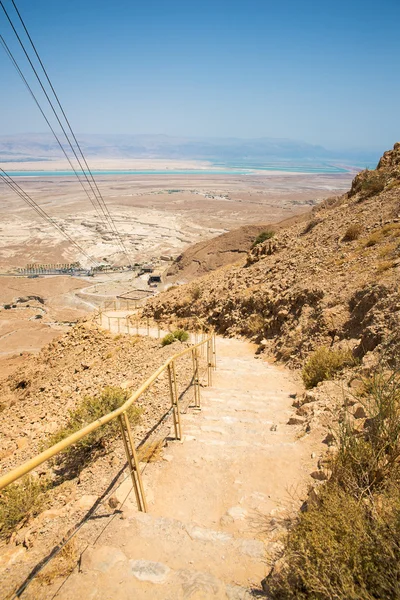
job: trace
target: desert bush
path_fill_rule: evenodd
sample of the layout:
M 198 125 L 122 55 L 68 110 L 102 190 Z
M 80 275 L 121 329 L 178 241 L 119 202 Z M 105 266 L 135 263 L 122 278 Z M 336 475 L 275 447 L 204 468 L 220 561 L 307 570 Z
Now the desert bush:
M 46 585 L 51 585 L 55 579 L 62 577 L 65 578 L 73 571 L 77 564 L 80 556 L 79 547 L 75 537 L 72 537 L 62 548 L 58 554 L 38 573 L 37 578 L 38 581 Z
M 189 337 L 189 336 L 188 332 L 182 329 L 178 329 L 173 332 L 173 334 L 174 338 L 182 342 L 188 341 Z
M 395 240 L 400 236 L 400 224 L 396 223 L 389 223 L 384 226 L 370 235 L 365 242 L 365 247 L 371 247 L 381 242 L 387 238 Z
M 356 240 L 360 236 L 362 229 L 361 225 L 357 223 L 350 225 L 346 231 L 343 237 L 343 241 L 352 241 Z
M 378 273 L 382 273 L 394 267 L 395 266 L 395 262 L 393 260 L 389 260 L 387 261 L 382 261 L 382 262 L 378 264 L 377 269 Z
M 274 237 L 275 233 L 273 230 L 266 230 L 262 232 L 255 238 L 255 239 L 252 245 L 252 248 L 265 241 Z
M 400 455 L 400 378 L 398 372 L 381 370 L 367 381 L 361 397 L 367 417 L 361 430 L 354 430 L 350 416 L 344 419 L 337 434 L 338 451 L 331 464 L 332 477 L 307 503 L 304 511 L 300 513 L 286 539 L 285 557 L 281 571 L 276 570 L 267 578 L 266 583 L 271 600 L 317 599 L 322 600 L 347 600 L 400 599 Z
M 164 439 L 159 439 L 152 442 L 148 441 L 141 446 L 138 451 L 138 458 L 140 462 L 150 463 L 151 462 L 157 462 L 162 459 L 164 443 Z
M 198 286 L 194 286 L 196 287 L 192 288 L 192 292 L 191 290 L 193 300 L 198 300 L 201 296 L 202 295 L 202 291 L 200 287 Z
M 184 342 L 188 340 L 189 338 L 189 333 L 182 329 L 178 329 L 173 332 L 166 335 L 164 337 L 161 341 L 161 344 L 164 348 L 164 346 L 169 345 L 175 342 L 176 341 Z
M 369 171 L 367 170 L 360 182 L 361 197 L 365 198 L 373 196 L 379 193 L 384 190 L 387 179 L 387 176 L 383 173 L 376 171 Z
M 46 494 L 48 487 L 48 480 L 37 479 L 28 474 L 21 480 L 8 486 L 0 492 L 0 539 L 8 539 L 17 526 L 21 526 L 31 518 L 39 514 L 42 509 L 46 499 Z
M 246 333 L 251 336 L 262 334 L 264 330 L 265 322 L 264 318 L 259 314 L 250 315 L 246 322 L 245 327 Z
M 164 336 L 161 341 L 161 344 L 163 347 L 171 344 L 175 342 L 176 340 L 175 336 L 171 333 L 169 333 Z
M 129 391 L 118 387 L 105 387 L 100 395 L 94 397 L 85 396 L 76 408 L 70 412 L 66 425 L 51 435 L 46 441 L 45 447 L 50 447 L 108 413 L 114 411 L 127 401 L 129 397 Z M 55 457 L 55 461 L 59 464 L 64 464 L 65 471 L 70 472 L 74 475 L 81 470 L 88 460 L 95 457 L 95 451 L 102 448 L 107 439 L 114 437 L 119 430 L 118 421 L 114 420 L 90 433 Z M 132 404 L 127 411 L 131 425 L 136 425 L 140 420 L 142 409 Z
M 6 304 L 2 307 L 6 310 L 10 310 L 11 309 L 11 305 L 10 304 Z
M 315 387 L 318 383 L 324 380 L 333 378 L 333 376 L 343 368 L 355 364 L 355 359 L 350 350 L 335 350 L 324 347 L 320 347 L 310 355 L 302 371 L 302 376 L 304 384 L 307 388 Z
M 305 235 L 312 231 L 321 221 L 321 219 L 317 218 L 313 218 L 315 219 L 310 220 L 302 232 L 301 235 Z
M 369 503 L 360 503 L 339 486 L 329 484 L 321 493 L 318 503 L 310 506 L 306 512 L 302 513 L 287 542 L 286 555 L 287 567 L 269 581 L 269 599 L 274 600 L 370 600 L 376 599 L 391 600 L 400 599 L 400 554 L 398 541 L 400 533 L 400 501 L 394 493 L 381 497 L 378 506 L 373 506 Z

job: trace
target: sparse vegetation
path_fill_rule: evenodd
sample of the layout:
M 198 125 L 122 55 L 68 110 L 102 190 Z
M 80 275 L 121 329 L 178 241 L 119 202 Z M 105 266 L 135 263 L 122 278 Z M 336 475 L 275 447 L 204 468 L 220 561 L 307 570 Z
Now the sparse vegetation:
M 395 266 L 395 265 L 394 261 L 390 260 L 386 260 L 388 261 L 383 261 L 378 264 L 377 268 L 377 272 L 380 273 L 387 271 Z
M 21 526 L 31 518 L 36 516 L 42 509 L 46 499 L 46 494 L 48 487 L 48 479 L 37 479 L 30 475 L 26 475 L 22 480 L 8 486 L 0 492 L 0 540 L 8 539 L 17 526 Z
M 178 340 L 178 341 L 183 342 L 187 341 L 189 338 L 189 333 L 182 329 L 178 329 L 173 332 L 166 335 L 164 337 L 161 341 L 161 345 L 164 346 L 169 345 L 173 343 Z
M 275 233 L 273 230 L 266 230 L 262 232 L 255 238 L 255 239 L 252 245 L 252 248 L 264 242 L 265 241 L 270 239 L 274 237 Z
M 100 395 L 95 397 L 85 396 L 79 405 L 69 413 L 69 418 L 65 426 L 50 436 L 46 443 L 46 447 L 50 447 L 76 432 L 97 419 L 118 408 L 128 400 L 130 391 L 117 387 L 106 387 Z M 66 471 L 79 472 L 89 458 L 93 457 L 94 451 L 104 447 L 105 439 L 115 436 L 118 430 L 118 422 L 114 420 L 87 435 L 78 442 L 71 446 L 55 457 L 57 462 L 65 465 Z M 136 425 L 140 420 L 142 410 L 133 404 L 127 412 L 131 425 Z
M 258 335 L 262 334 L 264 329 L 265 323 L 264 318 L 259 314 L 252 314 L 247 320 L 246 325 L 246 329 L 247 333 L 251 336 Z
M 80 554 L 77 542 L 75 536 L 67 542 L 53 560 L 48 563 L 42 571 L 37 574 L 37 579 L 44 584 L 49 585 L 56 579 L 60 577 L 67 577 L 73 570 L 78 562 Z
M 164 336 L 161 341 L 161 344 L 163 347 L 171 344 L 175 342 L 176 340 L 176 339 L 172 333 L 169 333 Z
M 321 221 L 321 219 L 317 218 L 313 218 L 313 219 L 309 221 L 309 222 L 303 230 L 301 235 L 305 235 L 312 231 Z
M 400 236 L 400 224 L 396 223 L 391 223 L 384 226 L 370 235 L 365 242 L 365 247 L 371 247 L 381 242 L 386 238 L 395 239 Z
M 324 346 L 319 348 L 311 354 L 302 371 L 302 376 L 305 387 L 310 388 L 314 387 L 320 382 L 334 377 L 334 375 L 346 366 L 350 366 L 355 364 L 355 359 L 350 350 L 334 350 Z
M 140 462 L 150 463 L 151 462 L 157 462 L 162 459 L 164 441 L 163 439 L 159 439 L 152 442 L 148 441 L 141 446 L 138 451 L 138 458 Z
M 384 190 L 387 179 L 386 174 L 378 171 L 370 171 L 367 169 L 361 181 L 361 198 L 367 198 L 376 195 Z
M 287 538 L 284 566 L 267 579 L 269 596 L 274 600 L 312 599 L 317 600 L 371 600 L 376 599 L 391 600 L 400 598 L 400 465 L 400 381 L 398 372 L 386 373 L 382 371 L 372 378 L 368 386 L 368 392 L 363 401 L 367 415 L 362 432 L 353 430 L 351 419 L 344 419 L 338 435 L 338 454 L 331 464 L 332 477 L 307 504 L 306 510 L 299 514 Z
M 173 334 L 174 338 L 182 342 L 188 341 L 189 337 L 189 336 L 188 332 L 182 329 L 178 329 L 173 332 Z
M 360 236 L 362 229 L 361 225 L 358 223 L 354 223 L 348 227 L 343 237 L 343 241 L 352 241 L 356 240 Z
M 192 297 L 195 301 L 201 298 L 202 292 L 201 288 L 198 286 L 194 286 L 192 289 Z

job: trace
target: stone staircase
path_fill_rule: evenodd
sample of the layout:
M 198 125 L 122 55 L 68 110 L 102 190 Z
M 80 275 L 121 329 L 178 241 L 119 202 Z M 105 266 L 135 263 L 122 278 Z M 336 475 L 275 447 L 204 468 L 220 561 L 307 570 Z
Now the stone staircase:
M 268 570 L 268 562 L 279 547 L 279 519 L 299 506 L 299 496 L 292 493 L 305 485 L 312 467 L 310 443 L 304 437 L 300 439 L 298 427 L 286 425 L 292 413 L 293 395 L 298 391 L 288 371 L 254 357 L 254 347 L 242 341 L 217 338 L 218 366 L 212 387 L 201 389 L 202 410 L 181 414 L 184 437 L 181 442 L 171 441 L 164 450 L 164 460 L 147 464 L 144 473 L 144 482 L 149 509 L 147 514 L 138 512 L 133 494 L 126 498 L 131 483 L 128 478 L 115 494 L 120 503 L 115 517 L 96 542 L 83 553 L 79 566 L 57 591 L 54 597 L 64 600 L 84 598 L 88 600 L 131 599 L 193 600 L 213 598 L 235 600 L 245 600 L 263 595 L 259 584 Z M 276 530 L 269 528 L 270 519 L 275 519 Z

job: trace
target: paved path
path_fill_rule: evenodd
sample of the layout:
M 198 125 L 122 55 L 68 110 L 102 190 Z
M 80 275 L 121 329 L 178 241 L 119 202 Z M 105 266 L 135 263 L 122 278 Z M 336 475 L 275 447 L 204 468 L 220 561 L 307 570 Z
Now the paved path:
M 267 528 L 272 516 L 278 519 L 299 504 L 299 489 L 305 487 L 313 464 L 309 438 L 300 436 L 299 427 L 286 425 L 293 412 L 291 396 L 298 391 L 289 372 L 254 356 L 254 346 L 242 341 L 217 338 L 218 369 L 214 374 L 213 387 L 201 390 L 202 410 L 182 415 L 183 442 L 170 442 L 164 451 L 164 460 L 146 465 L 144 481 L 149 507 L 147 514 L 137 512 L 134 497 L 130 496 L 122 508 L 121 516 L 114 519 L 94 546 L 84 552 L 79 570 L 72 574 L 56 597 L 62 600 L 83 598 L 101 600 L 122 599 L 180 600 L 219 599 L 244 600 L 251 597 L 249 591 L 258 589 L 268 569 L 268 559 L 276 548 L 277 533 Z M 121 502 L 126 496 L 129 484 L 128 480 L 116 493 Z

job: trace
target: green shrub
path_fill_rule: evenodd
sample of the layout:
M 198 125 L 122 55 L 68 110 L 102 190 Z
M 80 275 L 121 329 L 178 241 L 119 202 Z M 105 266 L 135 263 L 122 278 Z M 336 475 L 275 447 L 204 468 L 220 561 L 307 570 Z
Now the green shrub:
M 20 526 L 31 518 L 36 516 L 42 509 L 46 499 L 46 494 L 48 486 L 48 480 L 36 479 L 29 474 L 18 482 L 11 484 L 0 492 L 0 539 L 8 539 L 18 525 Z
M 161 341 L 161 344 L 163 347 L 171 344 L 175 342 L 176 340 L 175 336 L 171 333 L 167 334 L 166 334 Z
M 302 371 L 302 376 L 305 387 L 310 388 L 314 387 L 321 381 L 333 378 L 334 375 L 344 367 L 356 364 L 355 360 L 350 350 L 333 350 L 326 347 L 321 347 L 311 354 Z
M 173 332 L 173 334 L 174 338 L 182 342 L 188 341 L 189 337 L 189 333 L 182 329 L 178 329 Z
M 100 395 L 95 397 L 85 396 L 77 407 L 69 413 L 67 424 L 48 438 L 46 442 L 46 447 L 52 446 L 108 413 L 114 411 L 127 401 L 129 397 L 129 391 L 122 388 L 107 386 Z M 119 430 L 118 420 L 114 420 L 90 433 L 55 457 L 56 463 L 64 463 L 66 470 L 75 473 L 80 471 L 88 460 L 94 457 L 93 451 L 102 447 L 107 439 L 116 435 Z M 131 425 L 136 425 L 140 420 L 142 409 L 132 404 L 127 412 Z
M 187 341 L 189 338 L 189 333 L 182 329 L 178 329 L 171 333 L 165 335 L 161 342 L 161 345 L 164 346 L 169 345 L 173 343 L 178 340 L 178 341 L 183 342 Z
M 387 179 L 387 176 L 383 173 L 376 171 L 369 171 L 367 170 L 360 183 L 361 193 L 361 197 L 365 198 L 373 196 L 379 193 L 384 190 Z
M 274 237 L 275 233 L 273 230 L 266 230 L 262 232 L 255 238 L 255 239 L 252 245 L 252 248 L 265 241 Z

